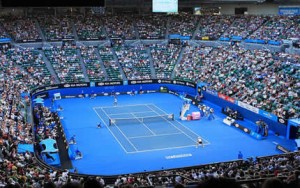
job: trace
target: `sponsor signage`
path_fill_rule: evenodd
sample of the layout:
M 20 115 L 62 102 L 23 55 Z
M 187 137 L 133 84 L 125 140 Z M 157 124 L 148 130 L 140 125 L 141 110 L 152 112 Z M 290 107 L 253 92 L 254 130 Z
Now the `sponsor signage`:
M 282 146 L 277 144 L 276 146 L 276 150 L 277 149 L 285 153 L 289 153 L 291 151 L 287 149 Z
M 69 88 L 84 87 L 89 87 L 89 83 L 65 83 L 67 84 L 63 84 L 63 88 Z
M 158 91 L 154 90 L 147 90 L 146 93 L 156 93 Z M 130 91 L 129 93 L 131 93 Z
M 287 120 L 283 118 L 279 117 L 278 118 L 278 122 L 282 124 L 287 125 Z
M 123 82 L 121 81 L 110 81 L 108 82 L 98 82 L 97 81 L 96 86 L 110 86 L 119 85 L 123 85 Z
M 161 86 L 160 88 L 160 92 L 165 93 L 169 92 L 168 91 L 168 88 L 164 86 Z
M 195 88 L 196 86 L 196 84 L 189 82 L 173 80 L 155 79 L 152 79 L 148 80 L 138 80 L 120 81 L 116 81 L 98 82 L 94 82 L 86 83 L 88 82 L 76 83 L 67 83 L 54 85 L 42 87 L 37 88 L 32 90 L 31 94 L 34 94 L 42 92 L 48 90 L 50 90 L 62 88 L 69 88 L 88 87 L 97 87 L 106 86 L 125 85 L 148 84 L 156 83 L 165 84 L 173 84 L 182 85 Z
M 210 94 L 214 96 L 218 96 L 218 93 L 216 91 L 208 89 L 207 87 L 204 91 L 205 91 Z
M 76 95 L 64 95 L 66 96 L 62 96 L 62 98 L 76 98 L 78 96 Z
M 251 132 L 251 130 L 237 123 L 234 123 L 234 126 L 239 129 L 248 134 L 252 133 Z
M 277 122 L 278 118 L 278 117 L 273 114 L 269 112 L 267 112 L 263 110 L 259 109 L 259 114 L 267 118 Z
M 219 93 L 218 92 L 218 97 L 223 99 L 229 102 L 234 103 L 235 103 L 235 100 L 232 98 L 223 94 Z
M 43 93 L 41 93 L 35 96 L 35 98 L 43 98 L 44 99 L 49 98 L 49 93 L 47 92 Z
M 159 80 L 161 79 L 157 80 L 157 83 L 163 83 L 168 84 L 172 84 L 172 80 Z
M 279 7 L 279 15 L 300 15 L 300 7 Z
M 189 82 L 181 81 L 177 80 L 173 80 L 173 84 L 180 85 L 188 86 L 191 87 L 195 88 L 196 86 L 196 84 Z
M 237 105 L 238 103 L 238 107 L 239 106 L 253 112 L 257 114 L 259 113 L 259 109 L 248 104 L 244 103 L 240 101 L 238 101 Z
M 144 84 L 155 83 L 153 80 L 130 80 L 129 83 L 131 85 L 140 84 Z

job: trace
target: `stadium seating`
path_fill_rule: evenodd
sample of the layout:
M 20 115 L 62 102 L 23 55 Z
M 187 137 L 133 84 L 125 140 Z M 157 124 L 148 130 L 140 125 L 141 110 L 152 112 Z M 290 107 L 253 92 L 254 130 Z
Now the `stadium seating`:
M 84 77 L 77 52 L 77 50 L 76 46 L 64 46 L 60 47 L 44 48 L 44 52 L 46 56 L 51 63 L 58 77 L 62 83 L 71 82 L 80 82 L 84 81 Z
M 139 33 L 139 38 L 142 39 L 164 39 L 166 34 L 167 26 L 167 21 L 164 17 L 156 15 L 150 15 L 148 16 L 142 16 L 137 18 L 136 26 Z
M 122 45 L 115 47 L 109 47 L 101 45 L 93 46 L 79 46 L 64 41 L 64 45 L 58 47 L 47 45 L 41 49 L 21 47 L 16 44 L 1 44 L 0 53 L 0 86 L 1 100 L 0 107 L 1 131 L 0 142 L 2 150 L 0 157 L 0 162 L 2 180 L 0 182 L 1 187 L 10 184 L 37 187 L 41 187 L 48 180 L 58 187 L 71 181 L 86 182 L 97 180 L 104 186 L 105 180 L 101 177 L 83 179 L 81 175 L 72 174 L 72 180 L 68 170 L 62 171 L 50 168 L 41 162 L 30 153 L 16 153 L 17 143 L 30 144 L 48 137 L 56 138 L 57 134 L 57 128 L 51 110 L 46 107 L 37 107 L 33 108 L 34 122 L 27 122 L 25 112 L 29 103 L 28 98 L 21 97 L 21 93 L 27 93 L 35 87 L 61 83 L 92 81 L 104 81 L 106 77 L 108 81 L 127 79 L 174 79 L 195 82 L 205 82 L 209 84 L 208 88 L 258 108 L 287 119 L 299 117 L 300 113 L 299 97 L 300 93 L 300 82 L 299 55 L 294 55 L 281 52 L 275 52 L 265 49 L 250 50 L 239 45 L 221 46 L 204 46 L 194 43 L 185 47 L 178 45 L 161 43 L 145 45 Z M 238 36 L 244 39 L 260 39 L 267 43 L 271 41 L 281 41 L 291 38 L 299 38 L 300 28 L 300 17 L 266 16 L 197 16 L 186 14 L 173 16 L 154 15 L 146 16 L 119 15 L 113 16 L 80 15 L 76 16 L 66 15 L 62 17 L 58 16 L 40 15 L 36 18 L 22 17 L 5 17 L 0 20 L 0 39 L 11 38 L 17 43 L 42 41 L 42 37 L 39 32 L 39 27 L 47 41 L 60 41 L 75 38 L 75 30 L 79 40 L 104 40 L 116 37 L 124 40 L 143 39 L 164 39 L 167 34 L 176 34 L 193 37 L 198 40 L 216 40 Z M 283 180 L 284 185 L 289 186 L 294 185 L 299 170 L 300 152 L 288 153 L 290 154 L 247 159 L 172 170 L 165 170 L 156 172 L 114 177 L 112 181 L 116 187 L 129 186 L 145 187 L 152 186 L 168 186 L 173 187 L 179 184 L 185 186 L 196 186 L 207 179 L 213 178 L 227 178 L 236 180 L 240 185 L 256 187 L 253 182 L 263 182 L 271 177 L 275 177 Z M 44 53 L 49 62 L 43 60 Z M 58 82 L 54 79 L 55 75 L 59 78 Z M 153 61 L 153 68 L 151 64 L 151 57 Z M 122 71 L 126 77 L 122 77 Z
M 125 73 L 128 80 L 129 80 L 150 79 L 151 77 L 150 62 L 148 56 L 148 54 L 145 47 L 141 46 L 136 46 L 132 47 L 119 47 L 115 48 L 115 50 L 116 54 L 124 72 Z
M 101 17 L 93 16 L 89 15 L 85 16 L 79 15 L 80 16 L 76 16 L 74 20 L 76 20 L 75 24 L 76 30 L 79 40 L 102 40 L 106 39 L 106 35 L 101 21 Z
M 86 70 L 89 80 L 94 82 L 101 81 L 105 80 L 105 76 L 104 72 L 101 67 L 100 61 L 99 61 L 96 53 L 97 49 L 92 46 L 88 46 L 90 47 L 80 47 L 80 50 L 83 61 L 86 68 Z
M 71 23 L 68 17 L 53 17 L 48 15 L 44 15 L 37 18 L 40 26 L 46 39 L 46 40 L 51 41 L 58 41 L 58 40 L 74 38 L 74 36 Z
M 38 31 L 37 25 L 36 24 L 34 20 L 29 18 L 13 17 L 6 17 L 2 22 L 3 26 L 7 31 L 13 38 L 16 42 L 32 42 L 41 41 L 42 39 Z
M 109 81 L 120 80 L 122 79 L 122 74 L 121 76 L 120 70 L 118 64 L 118 62 L 114 59 L 113 52 L 112 48 L 106 47 L 99 47 L 99 50 L 100 56 L 104 64 L 108 78 Z
M 179 57 L 179 54 L 181 50 L 181 48 L 180 46 L 172 45 L 173 44 L 167 45 L 161 45 L 155 44 L 157 45 L 153 45 L 149 48 L 151 49 L 151 54 L 153 58 L 154 68 L 155 68 L 156 76 L 159 79 L 170 79 L 172 75 L 173 70 L 176 64 Z

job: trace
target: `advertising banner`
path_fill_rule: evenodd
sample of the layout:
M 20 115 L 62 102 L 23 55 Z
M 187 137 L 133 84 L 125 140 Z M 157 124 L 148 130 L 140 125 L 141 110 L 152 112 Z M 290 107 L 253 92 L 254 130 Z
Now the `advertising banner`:
M 218 97 L 223 99 L 229 102 L 234 103 L 235 103 L 235 100 L 232 98 L 223 94 L 219 93 L 218 92 Z
M 259 109 L 259 114 L 263 116 L 276 122 L 277 120 L 278 122 L 278 117 L 275 115 L 269 112 L 267 112 L 263 110 Z
M 238 101 L 237 105 L 238 103 L 238 107 L 239 106 L 253 112 L 257 114 L 259 113 L 259 109 L 248 104 L 244 103 L 240 101 Z

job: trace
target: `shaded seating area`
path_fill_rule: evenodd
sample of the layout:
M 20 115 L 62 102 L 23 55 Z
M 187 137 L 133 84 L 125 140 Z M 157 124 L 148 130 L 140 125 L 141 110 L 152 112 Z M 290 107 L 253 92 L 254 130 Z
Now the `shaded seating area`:
M 131 80 L 140 79 L 150 79 L 151 77 L 150 60 L 149 62 L 148 54 L 145 47 L 143 46 L 133 46 L 131 47 L 116 47 L 115 50 L 119 62 L 122 67 L 123 70 L 126 75 L 127 79 Z
M 87 74 L 90 81 L 95 81 L 93 82 L 101 81 L 105 80 L 105 76 L 104 72 L 101 67 L 100 62 L 98 59 L 96 52 L 97 48 L 94 48 L 93 46 L 90 46 L 86 47 L 80 47 L 80 51 L 84 64 L 85 65 Z
M 104 26 L 102 25 L 101 16 L 93 15 L 87 14 L 89 15 L 79 15 L 75 16 L 74 22 L 79 40 L 102 40 L 106 39 L 106 35 L 104 30 Z
M 175 79 L 178 80 L 194 82 L 196 81 L 197 77 L 202 70 L 203 62 L 204 58 L 209 54 L 212 49 L 212 47 L 198 46 L 189 46 L 184 49 L 184 52 L 181 60 L 177 65 L 174 71 L 175 71 Z
M 57 17 L 49 15 L 42 15 L 37 18 L 37 19 L 43 33 L 47 41 L 60 41 L 63 39 L 67 39 L 74 38 L 74 35 L 72 29 L 71 23 L 68 17 L 60 16 Z
M 181 50 L 181 46 L 179 46 L 171 44 L 165 45 L 155 44 L 150 46 L 151 54 L 153 59 L 154 67 L 156 73 L 156 77 L 159 79 L 170 79 L 174 68 L 176 64 L 179 57 L 179 54 Z
M 37 25 L 34 19 L 33 19 L 26 17 L 5 17 L 2 21 L 2 23 L 5 28 L 13 39 L 17 42 L 35 42 L 43 40 L 38 31 Z
M 55 47 L 45 48 L 43 49 L 46 56 L 52 65 L 58 77 L 62 83 L 71 82 L 80 82 L 84 81 L 84 75 L 81 67 L 79 58 L 77 54 L 77 46 L 67 45 L 65 46 Z
M 175 15 L 171 17 L 170 22 L 169 30 L 169 34 L 179 34 L 182 36 L 187 36 L 192 37 L 196 29 L 198 22 L 198 17 L 194 15 L 190 14 L 181 14 L 179 15 Z
M 139 33 L 140 40 L 141 39 L 164 39 L 165 37 L 166 32 L 167 28 L 167 20 L 164 16 L 156 15 L 143 15 L 145 16 L 138 17 L 136 21 L 136 26 Z
M 108 80 L 114 81 L 115 80 L 121 80 L 122 78 L 118 64 L 115 60 L 114 58 L 112 49 L 109 47 L 99 47 L 99 50 L 100 56 L 104 64 L 108 78 Z

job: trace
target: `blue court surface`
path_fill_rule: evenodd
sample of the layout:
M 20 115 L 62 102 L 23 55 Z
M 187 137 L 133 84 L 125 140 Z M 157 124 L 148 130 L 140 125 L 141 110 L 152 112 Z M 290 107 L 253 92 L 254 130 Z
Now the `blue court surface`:
M 81 151 L 83 155 L 82 159 L 72 161 L 74 167 L 78 168 L 79 173 L 98 175 L 112 175 L 145 172 L 206 164 L 225 161 L 236 160 L 239 151 L 243 152 L 244 158 L 271 155 L 282 153 L 276 147 L 274 143 L 278 143 L 291 150 L 296 149 L 293 141 L 278 137 L 271 133 L 266 140 L 258 140 L 233 127 L 226 125 L 222 121 L 225 116 L 221 112 L 221 108 L 208 102 L 203 102 L 207 105 L 215 109 L 216 120 L 209 120 L 205 117 L 199 120 L 191 121 L 180 121 L 179 114 L 183 100 L 174 95 L 165 93 L 153 93 L 132 96 L 128 95 L 122 95 L 118 96 L 118 103 L 115 107 L 113 103 L 114 98 L 110 96 L 97 97 L 93 99 L 87 98 L 80 98 L 64 99 L 54 102 L 58 105 L 62 106 L 64 110 L 59 113 L 63 117 L 62 122 L 66 135 L 69 140 L 72 135 L 76 135 L 76 145 L 71 146 Z M 196 148 L 196 141 L 199 136 L 204 140 L 204 147 L 200 147 Z M 249 121 L 245 120 L 243 124 L 254 128 L 255 125 Z M 198 107 L 192 106 L 188 113 L 198 111 Z M 103 128 L 96 128 L 100 121 Z M 174 120 L 172 120 L 172 114 L 174 114 Z

